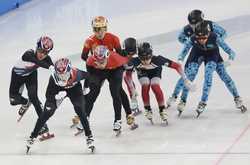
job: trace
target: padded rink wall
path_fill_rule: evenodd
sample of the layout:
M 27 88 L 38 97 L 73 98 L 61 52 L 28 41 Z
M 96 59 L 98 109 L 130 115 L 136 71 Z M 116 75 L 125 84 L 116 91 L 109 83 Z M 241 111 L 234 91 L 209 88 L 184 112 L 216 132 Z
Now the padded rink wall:
M 2 15 L 8 12 L 17 8 L 21 5 L 29 1 L 32 1 L 30 0 L 0 0 L 0 15 Z

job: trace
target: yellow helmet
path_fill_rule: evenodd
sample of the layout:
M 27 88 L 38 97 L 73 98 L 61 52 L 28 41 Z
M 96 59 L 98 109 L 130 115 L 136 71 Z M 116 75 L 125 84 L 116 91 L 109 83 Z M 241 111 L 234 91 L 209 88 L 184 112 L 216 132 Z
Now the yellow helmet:
M 99 16 L 95 17 L 92 21 L 92 28 L 101 28 L 106 27 L 107 29 L 107 26 L 108 22 L 106 18 L 102 16 Z

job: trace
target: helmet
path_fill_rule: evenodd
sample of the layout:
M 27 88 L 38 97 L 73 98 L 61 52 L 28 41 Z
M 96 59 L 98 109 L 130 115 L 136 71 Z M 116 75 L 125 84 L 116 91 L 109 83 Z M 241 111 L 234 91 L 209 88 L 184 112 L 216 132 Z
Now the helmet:
M 47 53 L 53 49 L 53 42 L 51 38 L 47 36 L 42 36 L 38 39 L 37 44 L 37 49 L 40 49 L 46 51 Z
M 198 36 L 205 36 L 209 34 L 211 30 L 210 26 L 209 26 L 208 22 L 202 21 L 203 22 L 199 22 L 195 27 L 195 35 Z
M 135 54 L 137 51 L 137 42 L 135 38 L 130 38 L 132 37 L 125 39 L 123 43 L 123 46 L 126 52 L 130 54 L 131 52 L 131 54 Z
M 150 43 L 146 42 L 141 43 L 138 47 L 138 57 L 142 60 L 146 60 L 151 58 L 152 57 L 152 53 L 153 51 L 151 46 Z
M 102 16 L 99 16 L 95 17 L 92 21 L 92 28 L 104 28 L 102 27 L 107 28 L 107 26 L 108 22 L 106 18 Z
M 67 58 L 61 58 L 55 62 L 55 67 L 54 65 L 56 76 L 58 79 L 58 81 L 65 82 L 67 82 L 69 79 L 71 74 L 72 68 L 70 60 Z
M 94 50 L 93 54 L 95 58 L 98 62 L 103 62 L 105 58 L 106 59 L 109 55 L 109 49 L 108 49 L 104 46 L 102 45 L 98 45 L 100 46 L 97 46 Z
M 196 10 L 192 10 L 188 15 L 188 18 L 189 24 L 197 24 L 199 22 L 203 21 L 204 17 L 204 15 L 202 11 L 200 10 L 194 9 Z

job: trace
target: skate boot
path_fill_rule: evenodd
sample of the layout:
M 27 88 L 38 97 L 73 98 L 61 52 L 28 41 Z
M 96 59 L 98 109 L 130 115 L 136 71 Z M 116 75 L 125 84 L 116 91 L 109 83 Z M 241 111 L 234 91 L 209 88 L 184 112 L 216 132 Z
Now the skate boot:
M 81 123 L 80 123 L 76 126 L 77 132 L 73 135 L 76 136 L 77 136 L 84 132 L 84 131 L 83 127 Z
M 244 105 L 243 104 L 242 98 L 238 96 L 239 97 L 235 97 L 234 99 L 236 107 L 236 108 L 240 109 L 242 113 L 246 112 L 247 110 L 246 106 Z
M 30 137 L 26 142 L 26 154 L 28 154 L 31 147 L 34 143 L 35 142 L 35 138 Z
M 145 109 L 145 117 L 150 121 L 152 125 L 154 124 L 153 121 L 152 116 L 153 116 L 151 107 L 150 106 L 146 106 L 144 107 Z
M 91 135 L 89 135 L 86 140 L 86 144 L 90 153 L 94 153 L 95 149 L 93 136 Z
M 45 133 L 49 132 L 49 130 L 47 126 L 47 124 L 45 124 L 41 129 L 38 134 L 39 135 L 41 135 Z
M 176 101 L 177 100 L 177 96 L 173 96 L 169 97 L 169 99 L 167 101 L 167 109 L 173 105 Z
M 80 123 L 80 118 L 78 116 L 74 116 L 72 119 L 72 125 L 69 127 L 72 128 L 76 126 Z
M 121 127 L 122 121 L 120 120 L 118 120 L 114 122 L 113 127 L 113 131 L 115 131 L 115 135 L 118 137 L 121 133 Z
M 131 130 L 133 130 L 137 128 L 138 128 L 138 124 L 135 123 L 135 117 L 131 114 L 130 114 L 125 118 L 127 119 L 127 123 L 130 127 Z
M 177 109 L 179 113 L 178 114 L 179 118 L 180 117 L 185 107 L 186 103 L 185 101 L 181 100 L 180 101 L 178 105 L 177 104 Z
M 168 117 L 165 106 L 163 107 L 161 109 L 161 106 L 159 112 L 161 120 L 163 120 L 161 121 L 167 125 L 168 125 L 167 115 Z
M 20 109 L 18 111 L 19 117 L 17 121 L 18 122 L 20 122 L 22 118 L 30 106 L 31 104 L 32 103 L 28 100 L 26 104 L 21 105 Z
M 38 134 L 38 135 L 42 137 L 39 138 L 39 141 L 44 141 L 49 139 L 54 138 L 54 134 L 53 133 L 49 133 L 49 130 L 46 123 L 41 129 Z
M 200 101 L 196 110 L 197 114 L 196 118 L 197 117 L 198 118 L 203 111 L 204 111 L 206 107 L 206 103 L 202 101 Z

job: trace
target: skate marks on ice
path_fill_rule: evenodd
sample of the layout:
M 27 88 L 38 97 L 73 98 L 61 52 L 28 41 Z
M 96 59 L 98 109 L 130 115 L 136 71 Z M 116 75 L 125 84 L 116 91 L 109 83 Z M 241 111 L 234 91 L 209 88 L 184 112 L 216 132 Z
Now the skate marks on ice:
M 33 151 L 27 155 L 28 154 L 22 153 L 0 153 L 0 157 L 11 156 L 26 156 L 24 155 L 31 156 L 62 156 L 73 155 L 77 156 L 88 155 L 122 155 L 120 156 L 129 155 L 133 156 L 136 155 L 177 155 L 216 155 L 214 156 L 223 155 L 249 155 L 250 157 L 250 152 L 101 152 L 97 150 L 94 154 L 88 152 L 86 148 L 86 152 L 85 150 L 82 152 L 57 152 L 48 152 L 46 153 L 37 151 Z
M 241 33 L 250 32 L 250 15 L 241 15 L 243 16 L 239 16 L 224 20 L 220 21 L 218 21 L 218 25 L 219 24 L 227 30 L 229 38 L 230 37 L 234 35 L 237 35 Z M 180 29 L 165 33 L 161 33 L 157 35 L 151 36 L 144 38 L 143 38 L 140 40 L 146 41 L 150 41 L 152 45 L 158 45 L 165 44 L 169 42 L 172 42 L 177 40 L 177 37 L 180 32 L 181 29 Z

